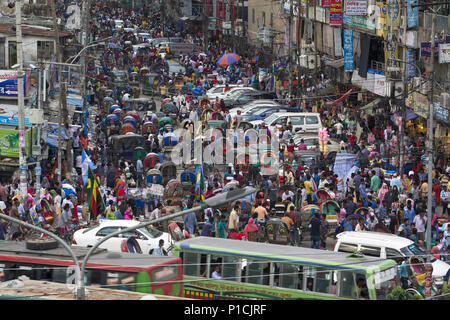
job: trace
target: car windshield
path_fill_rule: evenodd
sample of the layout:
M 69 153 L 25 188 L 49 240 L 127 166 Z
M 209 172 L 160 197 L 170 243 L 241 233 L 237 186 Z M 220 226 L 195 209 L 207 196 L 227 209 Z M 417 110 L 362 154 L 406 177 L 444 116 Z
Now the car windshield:
M 404 255 L 408 257 L 417 256 L 421 256 L 425 255 L 425 252 L 414 244 L 409 245 L 409 246 L 401 248 L 400 250 Z
M 139 229 L 142 233 L 151 238 L 156 238 L 160 237 L 163 233 L 160 231 L 150 226 L 146 226 L 148 227 L 141 228 Z
M 275 114 L 274 114 L 270 115 L 270 116 L 266 118 L 265 122 L 270 125 L 271 123 L 277 119 L 277 115 Z

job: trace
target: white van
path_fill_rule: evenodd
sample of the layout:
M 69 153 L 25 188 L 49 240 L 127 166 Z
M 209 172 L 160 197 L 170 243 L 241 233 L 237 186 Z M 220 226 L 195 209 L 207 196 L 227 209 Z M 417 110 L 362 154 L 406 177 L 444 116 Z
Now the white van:
M 319 113 L 295 112 L 281 112 L 279 113 L 275 113 L 266 118 L 264 122 L 270 129 L 273 132 L 277 125 L 282 125 L 286 118 L 288 123 L 292 123 L 294 133 L 298 129 L 307 132 L 314 132 L 316 133 L 323 127 L 322 124 Z M 258 120 L 256 121 L 250 121 L 255 127 L 264 121 Z
M 424 256 L 426 253 L 416 246 L 412 240 L 392 234 L 368 231 L 361 231 L 357 232 L 353 231 L 345 231 L 337 235 L 337 241 L 335 244 L 333 252 L 347 252 L 352 253 L 359 249 L 363 255 L 379 257 L 383 259 L 392 259 L 400 263 L 407 258 L 414 256 Z M 449 263 L 433 258 L 432 257 L 432 264 L 433 270 L 432 274 L 436 284 L 442 284 L 444 278 L 450 267 Z

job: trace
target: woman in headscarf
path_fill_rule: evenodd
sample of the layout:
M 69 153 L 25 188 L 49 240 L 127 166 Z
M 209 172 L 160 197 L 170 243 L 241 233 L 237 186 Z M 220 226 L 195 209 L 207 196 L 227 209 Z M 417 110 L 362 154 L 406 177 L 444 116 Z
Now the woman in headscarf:
M 50 190 L 50 183 L 47 177 L 48 176 L 44 176 L 42 179 L 41 183 L 41 187 L 48 190 L 49 188 Z
M 383 201 L 385 195 L 388 191 L 388 187 L 386 183 L 383 183 L 378 193 L 378 198 L 381 204 L 382 200 Z
M 255 232 L 259 231 L 258 230 L 258 226 L 254 223 L 254 219 L 253 217 L 249 219 L 247 224 L 244 229 L 244 234 L 246 238 L 247 240 L 248 238 L 248 233 Z

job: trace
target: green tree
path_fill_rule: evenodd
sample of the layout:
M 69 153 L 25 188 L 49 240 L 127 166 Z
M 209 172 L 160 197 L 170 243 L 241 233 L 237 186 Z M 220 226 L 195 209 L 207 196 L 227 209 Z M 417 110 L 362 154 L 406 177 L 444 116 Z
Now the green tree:
M 391 293 L 387 294 L 386 299 L 389 300 L 419 300 L 424 298 L 422 296 L 418 294 L 414 294 L 405 290 L 399 286 L 395 288 L 394 288 Z

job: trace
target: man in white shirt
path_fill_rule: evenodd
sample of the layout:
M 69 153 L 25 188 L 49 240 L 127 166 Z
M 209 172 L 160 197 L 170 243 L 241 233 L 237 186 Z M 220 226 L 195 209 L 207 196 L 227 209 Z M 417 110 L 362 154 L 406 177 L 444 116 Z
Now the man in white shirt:
M 424 241 L 425 241 L 425 227 L 427 220 L 424 209 L 419 210 L 419 214 L 415 216 L 413 222 L 415 225 L 417 232 L 417 240 Z
M 164 245 L 164 240 L 162 239 L 159 240 L 159 245 L 158 247 L 153 249 L 152 255 L 163 256 L 167 256 L 167 253 L 163 247 Z
M 287 200 L 289 197 L 292 202 L 294 199 L 294 193 L 291 191 L 287 189 L 286 189 L 284 193 L 282 195 L 282 200 L 283 202 Z

